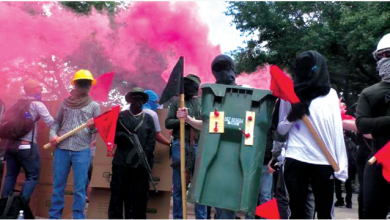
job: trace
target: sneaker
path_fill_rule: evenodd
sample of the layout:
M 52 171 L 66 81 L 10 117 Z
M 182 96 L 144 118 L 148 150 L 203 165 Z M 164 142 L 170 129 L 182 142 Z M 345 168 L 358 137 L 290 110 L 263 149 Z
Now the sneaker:
M 346 208 L 352 209 L 352 203 L 347 203 L 346 206 Z
M 345 204 L 343 200 L 337 200 L 334 205 L 336 207 L 340 207 L 345 206 Z

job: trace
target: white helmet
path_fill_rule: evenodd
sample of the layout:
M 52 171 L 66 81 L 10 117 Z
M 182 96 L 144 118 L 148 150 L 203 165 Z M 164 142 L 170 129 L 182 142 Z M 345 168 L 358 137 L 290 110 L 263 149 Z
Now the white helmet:
M 385 50 L 386 49 L 390 51 L 390 33 L 382 37 L 382 38 L 379 42 L 377 46 L 377 48 L 373 53 L 374 58 L 378 60 L 377 56 L 379 53 L 377 52 L 381 52 Z

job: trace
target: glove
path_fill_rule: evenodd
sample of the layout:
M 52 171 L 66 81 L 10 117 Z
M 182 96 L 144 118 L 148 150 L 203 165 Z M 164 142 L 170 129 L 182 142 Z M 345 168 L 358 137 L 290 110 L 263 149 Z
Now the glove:
M 294 122 L 298 120 L 298 119 L 302 119 L 302 118 L 305 114 L 310 115 L 309 113 L 308 106 L 304 103 L 298 102 L 300 103 L 291 104 L 291 110 L 287 116 L 287 120 L 290 122 Z

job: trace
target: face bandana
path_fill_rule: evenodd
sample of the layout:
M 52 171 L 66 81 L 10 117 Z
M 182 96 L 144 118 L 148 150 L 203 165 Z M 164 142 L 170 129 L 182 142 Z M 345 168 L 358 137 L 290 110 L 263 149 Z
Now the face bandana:
M 185 99 L 187 100 L 193 97 L 193 96 L 197 96 L 198 94 L 199 85 L 195 82 L 191 80 L 184 79 L 184 91 Z
M 377 63 L 377 70 L 379 71 L 379 75 L 382 79 L 383 82 L 390 83 L 390 58 L 381 58 Z
M 216 80 L 217 85 L 218 84 L 231 85 L 236 85 L 235 80 L 236 75 L 234 62 L 233 61 L 229 56 L 225 55 L 219 55 L 213 60 L 212 65 L 212 72 Z

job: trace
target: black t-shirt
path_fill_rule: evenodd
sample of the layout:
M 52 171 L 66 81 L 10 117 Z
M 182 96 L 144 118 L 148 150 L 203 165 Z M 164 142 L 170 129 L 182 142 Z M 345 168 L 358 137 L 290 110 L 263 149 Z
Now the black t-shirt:
M 127 130 L 137 135 L 140 143 L 148 157 L 149 164 L 153 158 L 153 154 L 155 147 L 155 129 L 153 120 L 151 116 L 145 113 L 144 119 L 142 124 L 136 132 L 133 130 L 139 125 L 142 120 L 142 114 L 138 116 L 133 116 L 128 109 L 124 111 L 120 112 L 118 119 L 116 130 L 115 141 L 117 145 L 117 149 L 116 149 L 112 164 L 123 166 L 128 166 L 126 163 L 126 158 L 128 154 L 134 147 L 131 143 L 128 137 L 128 132 L 122 127 L 121 123 L 125 126 Z

